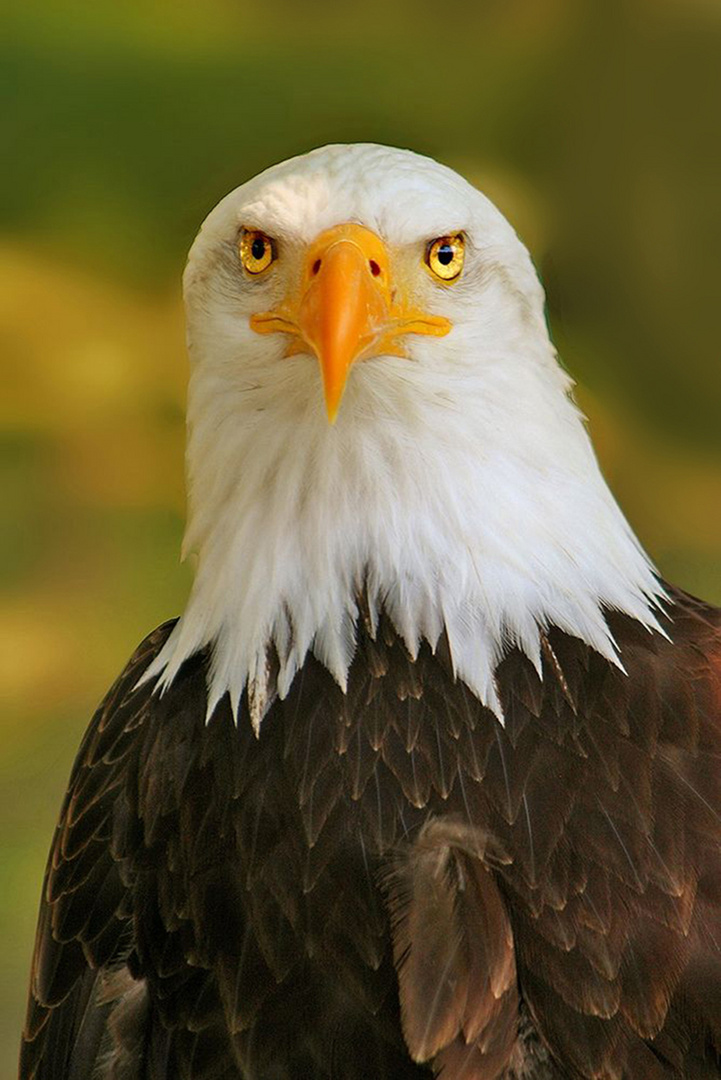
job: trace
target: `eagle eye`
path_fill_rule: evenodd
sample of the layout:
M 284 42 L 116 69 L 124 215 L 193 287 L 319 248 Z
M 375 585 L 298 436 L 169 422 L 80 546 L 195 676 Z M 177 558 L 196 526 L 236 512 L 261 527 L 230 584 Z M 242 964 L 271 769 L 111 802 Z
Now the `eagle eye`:
M 465 240 L 462 233 L 435 238 L 426 247 L 425 261 L 434 276 L 446 282 L 452 281 L 458 278 L 463 268 L 465 252 Z
M 242 229 L 238 245 L 239 255 L 243 268 L 250 274 L 257 275 L 268 269 L 277 256 L 274 241 L 261 231 L 252 229 Z

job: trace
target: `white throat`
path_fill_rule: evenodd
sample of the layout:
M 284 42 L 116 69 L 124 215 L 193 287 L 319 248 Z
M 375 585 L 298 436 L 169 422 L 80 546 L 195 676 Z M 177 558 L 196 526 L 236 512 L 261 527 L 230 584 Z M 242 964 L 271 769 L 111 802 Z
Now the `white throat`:
M 197 371 L 191 384 L 189 462 L 192 498 L 185 550 L 198 553 L 197 575 L 187 609 L 147 676 L 162 674 L 161 687 L 169 685 L 188 656 L 212 643 L 208 715 L 227 691 L 235 713 L 246 685 L 256 728 L 270 702 L 267 680 L 268 649 L 274 649 L 280 666 L 275 690 L 283 698 L 309 650 L 325 665 L 344 689 L 355 648 L 359 594 L 367 592 L 372 614 L 384 609 L 414 657 L 422 640 L 434 648 L 445 629 L 457 677 L 500 717 L 494 674 L 507 648 L 518 646 L 540 670 L 540 634 L 552 625 L 580 638 L 613 661 L 616 652 L 602 609 L 617 609 L 658 630 L 653 609 L 662 592 L 652 568 L 602 479 L 581 418 L 568 395 L 568 381 L 548 349 L 530 368 L 512 356 L 485 357 L 482 367 L 443 374 L 413 371 L 415 382 L 408 383 L 407 359 L 381 358 L 361 364 L 351 380 L 337 425 L 331 429 L 324 415 L 318 377 L 310 357 L 286 359 L 282 390 L 246 386 L 209 409 L 213 387 Z M 498 403 L 514 395 L 512 417 Z

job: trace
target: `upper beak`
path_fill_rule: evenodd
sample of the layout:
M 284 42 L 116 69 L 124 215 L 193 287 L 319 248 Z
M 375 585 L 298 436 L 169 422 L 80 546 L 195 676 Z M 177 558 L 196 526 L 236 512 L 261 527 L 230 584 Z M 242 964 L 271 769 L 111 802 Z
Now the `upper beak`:
M 391 284 L 388 253 L 385 244 L 376 234 L 358 224 L 343 224 L 324 231 L 310 246 L 306 255 L 299 299 L 286 301 L 277 311 L 253 315 L 249 325 L 260 334 L 280 330 L 297 335 L 302 340 L 291 343 L 288 354 L 312 349 L 320 362 L 329 422 L 335 422 L 351 365 L 358 359 L 383 354 L 406 355 L 397 339 L 404 333 L 446 335 L 452 326 L 446 318 L 427 314 L 399 303 Z

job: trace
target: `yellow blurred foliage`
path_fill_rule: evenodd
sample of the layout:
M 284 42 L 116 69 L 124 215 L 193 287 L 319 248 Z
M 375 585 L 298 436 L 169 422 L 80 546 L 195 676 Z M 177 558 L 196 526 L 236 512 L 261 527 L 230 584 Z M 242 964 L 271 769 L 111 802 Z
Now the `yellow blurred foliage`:
M 0 366 L 5 389 L 0 404 L 0 424 L 6 431 L 23 430 L 57 440 L 57 483 L 76 498 L 111 505 L 167 504 L 182 508 L 182 478 L 175 461 L 184 403 L 186 368 L 180 288 L 174 296 L 144 296 L 7 244 L 0 248 L 0 333 L 4 345 Z

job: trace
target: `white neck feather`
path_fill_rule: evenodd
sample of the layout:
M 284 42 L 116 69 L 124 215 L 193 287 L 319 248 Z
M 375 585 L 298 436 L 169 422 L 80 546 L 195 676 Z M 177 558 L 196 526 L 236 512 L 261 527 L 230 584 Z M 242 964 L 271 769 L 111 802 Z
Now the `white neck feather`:
M 580 415 L 569 396 L 570 382 L 557 364 L 550 344 L 537 319 L 524 322 L 517 338 L 493 355 L 475 339 L 468 325 L 449 336 L 443 362 L 424 363 L 435 342 L 418 341 L 413 360 L 386 357 L 366 361 L 353 369 L 336 427 L 326 423 L 316 362 L 305 355 L 283 360 L 260 355 L 234 383 L 202 360 L 203 341 L 197 341 L 189 409 L 190 515 L 184 550 L 198 553 L 197 575 L 187 609 L 146 677 L 161 675 L 160 688 L 169 685 L 188 656 L 212 643 L 208 715 L 227 691 L 235 711 L 246 685 L 256 730 L 269 703 L 266 676 L 269 646 L 278 656 L 277 692 L 282 698 L 310 650 L 344 688 L 355 645 L 359 593 L 367 591 L 372 611 L 384 608 L 413 656 L 423 640 L 434 648 L 445 629 L 457 677 L 501 717 L 494 676 L 500 657 L 515 645 L 540 669 L 540 633 L 552 625 L 578 637 L 613 661 L 616 653 L 602 609 L 618 609 L 658 630 L 653 610 L 663 590 L 601 476 Z

